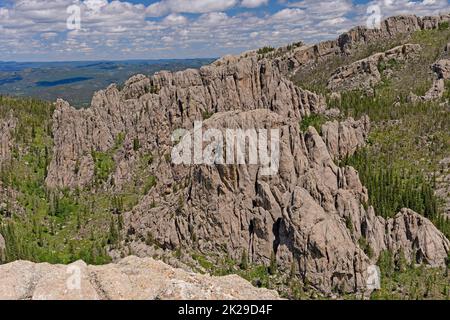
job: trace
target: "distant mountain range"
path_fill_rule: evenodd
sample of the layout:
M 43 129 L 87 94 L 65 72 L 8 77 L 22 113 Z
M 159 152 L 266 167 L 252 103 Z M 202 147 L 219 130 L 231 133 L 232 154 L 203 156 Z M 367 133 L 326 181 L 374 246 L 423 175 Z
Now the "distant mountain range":
M 167 60 L 140 60 L 118 61 L 91 61 L 59 62 L 0 62 L 0 94 L 19 96 L 30 96 L 54 102 L 57 98 L 62 98 L 79 107 L 86 106 L 90 103 L 93 93 L 113 83 L 121 84 L 131 76 L 139 73 L 150 75 L 160 70 L 177 71 L 189 68 L 197 68 L 210 63 L 215 59 L 197 59 Z

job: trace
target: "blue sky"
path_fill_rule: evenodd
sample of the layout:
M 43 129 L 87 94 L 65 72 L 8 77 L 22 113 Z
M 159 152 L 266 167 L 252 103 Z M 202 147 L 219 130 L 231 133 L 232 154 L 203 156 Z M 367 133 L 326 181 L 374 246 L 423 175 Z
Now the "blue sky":
M 33 61 L 144 59 L 214 57 L 236 53 L 268 45 L 277 46 L 299 41 L 310 43 L 333 38 L 354 26 L 365 24 L 374 7 L 382 18 L 399 14 L 436 15 L 450 12 L 449 0 L 280 0 L 93 0 L 0 0 L 0 60 Z

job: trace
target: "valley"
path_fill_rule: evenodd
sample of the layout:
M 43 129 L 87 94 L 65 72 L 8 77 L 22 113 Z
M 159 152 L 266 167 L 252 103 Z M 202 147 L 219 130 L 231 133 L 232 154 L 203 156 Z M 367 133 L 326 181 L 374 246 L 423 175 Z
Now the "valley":
M 114 82 L 122 85 L 128 78 L 137 73 L 152 74 L 161 70 L 176 71 L 191 68 L 198 68 L 213 61 L 215 59 L 188 59 L 184 60 L 141 60 L 119 61 L 39 62 L 0 62 L 0 94 L 21 97 L 32 97 L 52 102 L 59 98 L 63 98 L 79 108 L 88 106 L 95 91 L 102 89 Z

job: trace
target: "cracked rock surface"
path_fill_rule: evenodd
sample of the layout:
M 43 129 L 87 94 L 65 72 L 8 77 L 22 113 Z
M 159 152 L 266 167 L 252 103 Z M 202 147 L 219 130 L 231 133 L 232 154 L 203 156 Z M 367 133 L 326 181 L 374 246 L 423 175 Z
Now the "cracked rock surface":
M 217 300 L 232 300 L 236 299 L 249 300 L 280 299 L 275 291 L 255 288 L 247 281 L 235 275 L 216 277 L 191 273 L 170 267 L 162 262 L 147 258 L 142 259 L 130 256 L 115 264 L 100 266 L 87 266 L 82 260 L 69 265 L 52 265 L 45 263 L 38 264 L 22 261 L 18 261 L 0 266 L 0 300 L 6 300 L 133 300 L 151 300 L 155 299 L 186 300 L 210 299 Z

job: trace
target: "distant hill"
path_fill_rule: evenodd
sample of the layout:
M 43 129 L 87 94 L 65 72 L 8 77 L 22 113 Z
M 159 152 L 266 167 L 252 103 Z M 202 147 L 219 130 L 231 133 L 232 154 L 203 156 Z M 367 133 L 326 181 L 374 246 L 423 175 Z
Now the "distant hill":
M 0 62 L 0 94 L 4 94 L 16 96 L 29 96 L 54 102 L 57 98 L 63 98 L 79 108 L 89 105 L 94 92 L 106 87 L 112 83 L 122 84 L 132 75 L 140 73 L 150 75 L 160 70 L 177 71 L 189 68 L 197 68 L 210 63 L 215 59 L 185 59 L 181 60 L 141 60 L 119 61 L 51 62 Z

